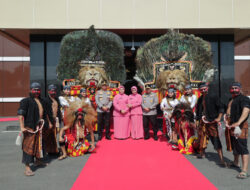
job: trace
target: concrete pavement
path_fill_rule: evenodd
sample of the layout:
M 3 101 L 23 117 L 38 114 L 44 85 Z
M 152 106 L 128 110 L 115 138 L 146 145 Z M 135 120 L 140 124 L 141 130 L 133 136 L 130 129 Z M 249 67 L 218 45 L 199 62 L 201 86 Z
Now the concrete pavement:
M 36 189 L 41 190 L 45 189 L 62 190 L 70 189 L 89 157 L 89 154 L 82 157 L 72 158 L 68 158 L 62 161 L 58 161 L 57 159 L 51 159 L 49 166 L 42 168 L 36 168 L 36 174 L 32 177 L 27 177 L 23 174 L 24 170 L 24 166 L 21 162 L 22 154 L 21 147 L 15 145 L 15 140 L 19 130 L 18 123 L 15 121 L 11 122 L 0 122 L 0 190 L 27 190 Z M 188 160 L 220 190 L 250 190 L 250 179 L 243 180 L 235 179 L 239 171 L 227 168 L 222 168 L 216 164 L 218 160 L 217 154 L 210 142 L 206 151 L 206 159 L 197 159 L 193 156 L 185 156 Z M 222 142 L 225 159 L 228 161 L 233 159 L 233 154 L 225 151 L 225 140 L 223 136 Z

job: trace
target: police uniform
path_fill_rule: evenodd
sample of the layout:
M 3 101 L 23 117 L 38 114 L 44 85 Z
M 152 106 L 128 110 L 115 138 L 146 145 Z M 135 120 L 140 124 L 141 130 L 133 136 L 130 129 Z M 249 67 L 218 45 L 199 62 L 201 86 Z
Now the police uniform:
M 112 105 L 112 94 L 109 90 L 103 91 L 105 90 L 101 90 L 97 91 L 95 98 L 97 106 L 98 122 L 98 130 L 99 140 L 101 140 L 102 136 L 103 128 L 104 130 L 104 124 L 106 127 L 106 138 L 109 139 L 110 139 L 110 109 Z M 102 110 L 102 107 L 106 107 L 109 109 L 106 111 Z
M 156 141 L 157 139 L 157 133 L 158 129 L 157 124 L 157 112 L 156 107 L 158 104 L 158 98 L 156 94 L 151 92 L 149 94 L 145 93 L 143 94 L 142 99 L 143 117 L 144 136 L 145 139 L 147 139 L 149 138 L 149 122 L 150 122 L 153 128 L 154 133 L 154 137 Z M 148 108 L 149 110 L 148 112 L 144 109 Z

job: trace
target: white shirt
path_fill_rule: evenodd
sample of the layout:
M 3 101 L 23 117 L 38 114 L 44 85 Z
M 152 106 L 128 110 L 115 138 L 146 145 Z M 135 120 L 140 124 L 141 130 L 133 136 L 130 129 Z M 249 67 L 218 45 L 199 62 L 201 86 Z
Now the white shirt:
M 67 99 L 63 96 L 60 96 L 59 99 L 60 103 L 62 107 L 69 107 L 69 103 L 73 102 L 77 100 L 77 98 L 73 96 L 69 96 Z
M 62 107 L 62 114 L 64 117 L 64 107 L 69 107 L 69 105 L 72 101 L 73 102 L 77 100 L 77 98 L 73 96 L 69 96 L 67 99 L 63 96 L 59 96 L 59 101 Z
M 197 100 L 196 94 L 195 96 L 194 94 L 191 96 L 187 96 L 187 98 L 186 100 L 185 95 L 182 95 L 180 101 L 180 102 L 184 103 L 188 103 L 193 110 L 194 106 L 195 107 Z M 187 101 L 188 99 L 188 102 Z
M 178 99 L 170 100 L 169 101 L 169 105 L 167 99 L 165 98 L 167 97 L 163 98 L 161 103 L 160 106 L 161 110 L 162 110 L 165 117 L 170 117 L 176 105 L 180 104 L 179 103 Z

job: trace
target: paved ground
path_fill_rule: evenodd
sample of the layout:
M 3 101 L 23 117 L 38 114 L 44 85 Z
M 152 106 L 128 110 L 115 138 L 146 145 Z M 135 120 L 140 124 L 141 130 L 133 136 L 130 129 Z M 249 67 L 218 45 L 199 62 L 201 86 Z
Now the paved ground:
M 6 126 L 17 126 L 19 124 L 16 122 L 0 122 L 0 171 L 0 190 L 29 190 L 33 189 L 42 190 L 46 189 L 61 190 L 65 190 L 70 189 L 86 162 L 89 156 L 89 155 L 82 157 L 74 158 L 70 158 L 60 161 L 52 159 L 48 167 L 42 168 L 32 168 L 36 170 L 35 176 L 31 177 L 26 177 L 23 172 L 25 167 L 21 163 L 22 154 L 21 147 L 15 145 L 15 140 L 17 136 L 18 132 L 6 132 Z M 14 127 L 10 130 L 16 129 Z
M 42 189 L 65 190 L 70 189 L 90 155 L 87 155 L 83 157 L 73 158 L 69 158 L 62 161 L 59 161 L 55 159 L 51 159 L 49 166 L 42 168 L 33 168 L 37 171 L 34 177 L 27 177 L 23 175 L 24 167 L 21 163 L 21 159 L 22 155 L 21 148 L 15 145 L 15 140 L 18 133 L 17 130 L 18 122 L 14 121 L 15 122 L 0 122 L 0 190 L 21 190 Z M 186 156 L 186 158 L 220 190 L 250 190 L 250 178 L 246 180 L 240 180 L 235 177 L 238 173 L 238 171 L 233 169 L 223 168 L 215 164 L 218 160 L 216 152 L 212 149 L 211 143 L 209 143 L 205 159 L 197 159 L 193 156 Z M 225 159 L 229 160 L 233 159 L 232 153 L 225 152 L 225 141 L 223 137 L 222 142 Z M 248 146 L 250 147 L 249 141 Z
M 222 168 L 218 165 L 219 159 L 217 155 L 217 151 L 214 150 L 212 145 L 211 142 L 210 142 L 206 151 L 206 158 L 204 159 L 198 159 L 193 156 L 186 156 L 187 159 L 204 175 L 220 190 L 249 190 L 250 188 L 250 182 L 249 178 L 245 180 L 241 180 L 236 178 L 236 175 L 239 173 L 240 169 L 226 168 Z M 231 152 L 227 152 L 226 149 L 225 138 L 223 137 L 221 141 L 222 143 L 225 162 L 226 161 L 228 162 L 233 160 L 233 156 Z M 248 140 L 248 147 L 250 147 L 250 144 Z M 248 169 L 248 174 L 250 171 L 250 169 Z

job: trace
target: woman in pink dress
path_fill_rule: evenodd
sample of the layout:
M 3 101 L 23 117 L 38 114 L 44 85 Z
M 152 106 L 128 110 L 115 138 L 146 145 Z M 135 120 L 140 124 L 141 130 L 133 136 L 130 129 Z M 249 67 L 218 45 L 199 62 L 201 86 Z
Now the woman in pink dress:
M 138 139 L 143 138 L 144 134 L 143 127 L 142 106 L 141 108 L 142 101 L 142 97 L 141 95 L 137 93 L 137 87 L 133 86 L 131 89 L 132 93 L 133 94 L 129 95 L 128 103 L 128 107 L 130 108 L 131 129 L 131 135 L 133 139 Z
M 118 139 L 125 139 L 129 137 L 130 136 L 130 132 L 129 123 L 130 117 L 129 119 L 130 114 L 128 106 L 128 95 L 124 94 L 125 90 L 124 86 L 120 86 L 119 89 L 119 94 L 114 97 L 113 103 L 114 109 L 113 113 L 114 123 L 114 137 Z

